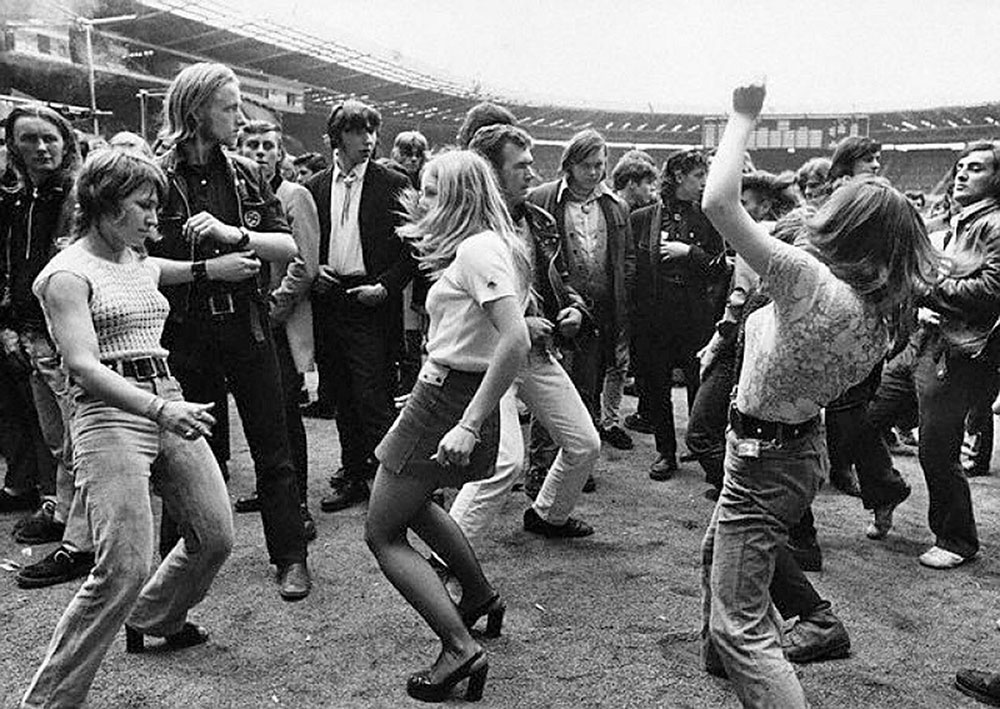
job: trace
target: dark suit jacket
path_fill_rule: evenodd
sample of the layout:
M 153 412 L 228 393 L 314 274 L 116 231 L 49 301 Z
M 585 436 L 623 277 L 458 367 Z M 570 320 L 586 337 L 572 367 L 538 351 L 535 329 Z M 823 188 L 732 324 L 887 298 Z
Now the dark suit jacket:
M 389 293 L 389 302 L 396 300 L 415 272 L 415 261 L 394 230 L 403 222 L 403 211 L 399 197 L 409 183 L 405 177 L 370 160 L 364 177 L 359 213 L 359 227 L 365 271 L 373 283 L 381 283 Z M 331 226 L 330 219 L 330 201 L 333 166 L 315 176 L 306 184 L 316 203 L 320 224 L 319 264 L 328 264 Z

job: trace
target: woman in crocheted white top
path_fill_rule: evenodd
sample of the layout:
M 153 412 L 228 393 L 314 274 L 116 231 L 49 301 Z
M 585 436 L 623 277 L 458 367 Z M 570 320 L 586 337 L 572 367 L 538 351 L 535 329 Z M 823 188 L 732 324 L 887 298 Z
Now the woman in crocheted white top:
M 144 242 L 157 237 L 157 206 L 166 186 L 164 174 L 150 159 L 135 152 L 109 148 L 91 155 L 78 176 L 76 240 L 51 260 L 33 285 L 71 381 L 74 406 L 72 421 L 77 504 L 86 510 L 97 563 L 59 621 L 44 660 L 24 698 L 22 707 L 80 706 L 103 657 L 122 624 L 126 623 L 127 651 L 142 651 L 144 634 L 165 638 L 166 649 L 179 649 L 207 641 L 207 631 L 187 621 L 187 611 L 202 600 L 232 547 L 232 516 L 222 475 L 205 439 L 214 423 L 209 405 L 184 402 L 177 382 L 170 376 L 160 338 L 169 307 L 157 285 L 190 281 L 197 275 L 191 264 L 146 258 Z M 149 493 L 150 479 L 185 535 L 150 577 L 153 560 L 153 521 Z M 210 265 L 208 275 L 220 279 L 244 278 L 260 264 L 236 254 Z

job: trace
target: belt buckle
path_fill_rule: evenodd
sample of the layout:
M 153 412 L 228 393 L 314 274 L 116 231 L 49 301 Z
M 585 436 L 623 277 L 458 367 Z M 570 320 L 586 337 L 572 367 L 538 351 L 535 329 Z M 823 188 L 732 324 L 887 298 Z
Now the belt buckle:
M 156 378 L 156 366 L 153 358 L 149 356 L 137 358 L 131 360 L 132 366 L 135 373 L 135 378 L 140 381 L 148 381 Z
M 229 292 L 221 294 L 209 296 L 208 302 L 210 313 L 214 316 L 233 314 L 235 311 L 233 297 Z

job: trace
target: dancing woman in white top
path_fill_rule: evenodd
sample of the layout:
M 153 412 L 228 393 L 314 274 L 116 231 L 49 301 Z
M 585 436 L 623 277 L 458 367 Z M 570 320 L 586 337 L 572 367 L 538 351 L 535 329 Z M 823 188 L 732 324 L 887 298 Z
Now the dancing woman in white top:
M 430 320 L 426 362 L 402 413 L 376 449 L 379 466 L 369 504 L 365 537 L 384 574 L 441 639 L 442 651 L 434 665 L 410 677 L 407 692 L 422 701 L 442 701 L 454 685 L 469 676 L 468 699 L 477 701 L 482 695 L 487 669 L 485 653 L 468 631 L 484 614 L 488 619 L 488 634 L 499 634 L 505 605 L 485 577 L 465 536 L 447 513 L 430 499 L 434 490 L 488 477 L 496 460 L 499 432 L 498 403 L 518 372 L 531 344 L 523 315 L 528 296 L 529 268 L 525 247 L 517 237 L 491 166 L 484 159 L 469 151 L 455 151 L 436 158 L 424 167 L 421 202 L 425 215 L 401 230 L 404 237 L 414 241 L 420 263 L 434 281 L 425 302 Z M 407 531 L 412 529 L 447 565 L 462 585 L 462 598 L 457 608 L 433 568 L 408 544 Z

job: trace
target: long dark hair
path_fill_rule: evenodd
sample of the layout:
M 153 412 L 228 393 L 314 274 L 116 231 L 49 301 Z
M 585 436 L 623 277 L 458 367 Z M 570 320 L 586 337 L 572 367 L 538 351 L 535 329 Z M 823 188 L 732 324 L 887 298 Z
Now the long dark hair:
M 847 182 L 837 189 L 817 212 L 804 222 L 805 248 L 826 264 L 836 277 L 844 281 L 889 322 L 891 333 L 897 332 L 902 312 L 918 293 L 939 281 L 941 276 L 941 256 L 929 240 L 923 220 L 910 202 L 884 179 L 871 176 L 861 176 Z
M 63 141 L 63 158 L 53 175 L 67 191 L 71 186 L 80 165 L 80 155 L 77 135 L 68 121 L 56 111 L 42 104 L 30 103 L 15 107 L 7 117 L 4 128 L 5 138 L 8 150 L 8 162 L 7 171 L 3 177 L 4 185 L 18 187 L 30 183 L 30 179 L 25 162 L 16 145 L 14 131 L 16 122 L 24 117 L 41 119 L 53 125 L 59 132 Z

